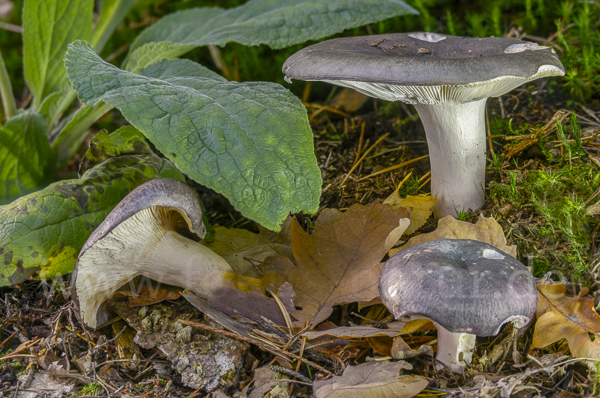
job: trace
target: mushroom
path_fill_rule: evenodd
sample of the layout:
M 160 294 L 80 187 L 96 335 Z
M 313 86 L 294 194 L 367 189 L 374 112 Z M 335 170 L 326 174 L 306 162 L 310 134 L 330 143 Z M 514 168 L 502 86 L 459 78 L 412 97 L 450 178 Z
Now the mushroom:
M 564 75 L 564 68 L 553 49 L 517 39 L 460 37 L 419 32 L 333 39 L 304 48 L 288 58 L 282 67 L 288 82 L 294 79 L 326 82 L 355 89 L 369 96 L 390 101 L 400 101 L 414 105 L 424 125 L 429 149 L 432 195 L 437 197 L 435 210 L 439 218 L 448 215 L 456 216 L 458 211 L 469 209 L 476 210 L 484 205 L 486 150 L 485 106 L 487 98 L 500 96 L 525 83 L 542 77 Z
M 516 329 L 527 325 L 535 313 L 538 296 L 534 278 L 524 265 L 508 254 L 486 243 L 464 239 L 440 239 L 415 245 L 401 251 L 389 259 L 382 269 L 379 280 L 379 291 L 383 303 L 396 318 L 424 317 L 433 321 L 438 331 L 437 354 L 438 370 L 446 365 L 451 371 L 462 374 L 465 366 L 471 362 L 476 336 L 492 336 L 498 334 L 503 325 L 511 321 Z
M 137 276 L 144 276 L 162 283 L 179 286 L 202 296 L 206 296 L 222 287 L 231 287 L 230 282 L 222 278 L 223 274 L 232 270 L 227 262 L 213 251 L 199 243 L 185 237 L 176 231 L 183 227 L 199 238 L 203 238 L 205 233 L 200 202 L 195 192 L 185 184 L 176 179 L 153 179 L 136 188 L 119 203 L 87 240 L 80 252 L 72 281 L 72 289 L 76 305 L 79 309 L 81 319 L 88 327 L 95 328 L 108 320 L 107 310 L 102 304 L 114 294 L 116 290 Z

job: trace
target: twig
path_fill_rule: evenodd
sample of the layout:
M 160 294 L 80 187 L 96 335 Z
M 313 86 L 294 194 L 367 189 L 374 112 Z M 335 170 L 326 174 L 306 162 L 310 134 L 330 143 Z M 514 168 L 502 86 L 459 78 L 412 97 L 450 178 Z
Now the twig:
M 401 168 L 421 160 L 425 159 L 429 157 L 429 155 L 426 155 L 419 157 L 402 163 L 371 174 L 360 179 L 356 181 L 359 182 L 377 175 L 381 174 Z
M 17 33 L 23 33 L 23 28 L 20 26 L 4 22 L 0 22 L 0 29 L 2 29 L 10 31 Z
M 365 126 L 366 128 L 366 124 L 364 121 L 361 126 L 361 131 L 359 139 L 358 147 L 355 160 L 352 167 L 354 167 L 359 160 L 359 158 L 361 154 L 364 136 Z
M 334 376 L 334 374 L 328 370 L 317 364 L 292 353 L 268 345 L 257 340 L 245 337 L 238 334 L 210 326 L 189 321 L 182 319 L 178 319 L 179 323 L 187 325 L 222 335 L 256 345 L 265 350 L 275 355 L 299 360 L 316 369 L 330 376 Z
M 267 365 L 266 368 L 271 370 L 275 372 L 282 373 L 292 377 L 294 377 L 302 381 L 311 385 L 313 384 L 312 380 L 301 374 L 299 372 L 278 366 L 271 365 Z M 296 381 L 292 381 L 290 382 L 294 382 Z
M 346 181 L 353 172 L 361 163 L 372 150 L 387 137 L 390 133 L 386 133 L 375 142 L 361 157 L 352 167 L 343 180 L 340 185 L 342 185 L 343 186 Z

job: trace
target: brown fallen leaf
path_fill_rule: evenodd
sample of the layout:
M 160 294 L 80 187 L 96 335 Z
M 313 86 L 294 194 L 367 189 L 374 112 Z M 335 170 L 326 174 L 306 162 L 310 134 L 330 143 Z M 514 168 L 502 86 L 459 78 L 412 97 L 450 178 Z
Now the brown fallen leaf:
M 409 235 L 415 232 L 426 223 L 428 218 L 433 214 L 433 208 L 437 199 L 428 195 L 408 196 L 405 198 L 400 197 L 399 191 L 401 187 L 401 185 L 382 203 L 391 205 L 394 210 L 401 208 L 407 208 L 410 212 L 410 226 L 405 232 L 405 234 Z
M 142 278 L 140 282 L 141 286 L 133 281 L 128 286 L 134 290 L 124 290 L 118 291 L 114 294 L 114 298 L 127 297 L 129 306 L 132 307 L 140 307 L 155 304 L 167 300 L 175 300 L 180 297 L 182 288 L 174 286 L 157 284 L 153 281 Z
M 386 328 L 380 328 L 369 325 L 359 325 L 347 327 L 336 327 L 331 329 L 320 331 L 309 331 L 302 334 L 303 337 L 306 337 L 310 340 L 320 337 L 325 336 L 339 337 L 345 339 L 360 338 L 364 338 L 376 336 L 386 336 L 393 337 L 399 335 L 402 331 L 406 323 L 404 322 L 397 321 L 386 324 Z
M 261 277 L 257 270 L 257 266 L 263 262 L 268 257 L 279 254 L 293 259 L 290 234 L 291 216 L 284 223 L 280 232 L 277 233 L 261 228 L 258 234 L 243 229 L 219 227 L 215 228 L 215 241 L 205 245 L 223 257 L 235 271 L 248 277 Z
M 214 308 L 218 309 L 232 317 L 240 317 L 245 323 L 256 320 L 261 320 L 263 317 L 271 321 L 280 326 L 286 326 L 285 319 L 280 308 L 275 300 L 261 295 L 244 292 L 234 289 L 223 288 L 213 293 L 208 298 L 208 304 Z M 288 312 L 292 312 L 294 309 L 293 299 L 286 299 L 284 304 Z M 289 288 L 289 284 L 283 284 L 282 289 Z
M 543 285 L 538 285 L 539 297 L 538 306 L 536 310 L 537 321 L 535 327 L 532 345 L 536 348 L 543 348 L 564 338 L 567 342 L 572 355 L 577 358 L 592 358 L 600 361 L 600 318 L 594 309 L 594 299 L 584 299 L 583 296 L 588 293 L 588 288 L 583 288 L 577 297 L 565 297 L 566 288 L 563 284 Z M 593 333 L 597 337 L 592 341 L 588 333 Z
M 339 109 L 346 112 L 354 112 L 358 110 L 365 104 L 369 97 L 353 89 L 346 88 L 342 88 L 334 97 L 329 105 L 333 108 Z
M 365 362 L 357 366 L 348 366 L 342 376 L 337 376 L 327 380 L 314 382 L 313 389 L 316 398 L 366 398 L 383 397 L 406 398 L 413 397 L 427 387 L 429 381 L 421 376 L 399 375 L 400 369 L 412 369 L 411 365 L 403 361 L 394 362 L 384 361 Z
M 306 337 L 310 340 L 324 336 L 332 336 L 346 339 L 357 338 L 363 338 L 377 336 L 385 336 L 394 337 L 400 335 L 413 333 L 432 321 L 425 319 L 417 319 L 406 323 L 407 322 L 396 321 L 385 324 L 386 328 L 381 328 L 370 325 L 359 325 L 347 327 L 337 327 L 326 330 L 318 331 L 309 331 L 302 334 L 302 336 Z
M 493 217 L 487 218 L 481 214 L 476 224 L 472 224 L 464 221 L 459 221 L 451 216 L 447 216 L 439 220 L 438 227 L 434 232 L 419 235 L 409 239 L 407 243 L 400 248 L 396 249 L 390 251 L 390 256 L 405 248 L 418 244 L 444 238 L 453 239 L 470 239 L 488 243 L 516 258 L 517 256 L 517 250 L 516 245 L 508 246 L 507 241 L 501 226 L 497 222 Z
M 305 232 L 297 221 L 292 222 L 291 234 L 294 257 L 297 265 L 284 256 L 271 256 L 262 266 L 263 272 L 279 274 L 282 279 L 291 283 L 296 293 L 295 305 L 303 309 L 294 311 L 292 315 L 298 320 L 296 325 L 303 326 L 306 320 L 314 325 L 326 319 L 332 313 L 332 306 L 343 303 L 370 300 L 378 296 L 378 278 L 382 266 L 380 262 L 384 255 L 399 239 L 409 225 L 408 212 L 404 209 L 394 211 L 387 205 L 373 203 L 369 205 L 354 205 L 344 213 L 331 209 L 323 209 L 316 222 L 314 233 L 310 235 Z

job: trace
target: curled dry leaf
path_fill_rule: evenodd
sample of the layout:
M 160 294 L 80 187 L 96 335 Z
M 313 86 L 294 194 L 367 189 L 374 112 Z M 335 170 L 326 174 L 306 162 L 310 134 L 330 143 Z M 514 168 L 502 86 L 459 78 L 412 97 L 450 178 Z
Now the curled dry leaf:
M 278 274 L 282 279 L 291 283 L 296 293 L 295 305 L 303 309 L 294 311 L 293 315 L 301 326 L 306 320 L 314 325 L 324 320 L 331 314 L 333 305 L 350 302 L 370 300 L 378 296 L 378 278 L 382 266 L 380 262 L 384 255 L 400 238 L 408 226 L 408 212 L 404 209 L 395 211 L 387 205 L 374 203 L 366 206 L 354 205 L 344 213 L 331 209 L 323 209 L 316 222 L 314 233 L 310 235 L 304 231 L 297 221 L 292 222 L 291 234 L 293 251 L 296 264 L 284 256 L 272 256 L 262 266 L 264 273 Z M 279 278 L 270 278 L 272 282 Z
M 427 355 L 433 357 L 433 348 L 429 345 L 423 345 L 415 350 L 411 349 L 409 345 L 402 339 L 403 338 L 399 336 L 394 338 L 392 347 L 391 348 L 391 354 L 392 358 L 397 359 L 406 359 L 411 358 L 422 355 Z
M 439 220 L 438 228 L 433 232 L 416 236 L 412 238 L 404 245 L 398 249 L 390 250 L 390 256 L 405 248 L 418 244 L 444 238 L 453 239 L 470 239 L 488 243 L 514 257 L 517 257 L 517 252 L 516 245 L 508 246 L 507 241 L 502 228 L 493 217 L 487 218 L 481 214 L 476 224 L 472 224 L 464 221 L 459 221 L 451 216 L 447 216 Z
M 536 312 L 537 319 L 532 343 L 534 348 L 543 348 L 564 338 L 567 342 L 572 355 L 577 358 L 592 358 L 600 361 L 600 318 L 594 309 L 594 300 L 582 298 L 588 293 L 588 288 L 583 288 L 577 297 L 565 297 L 566 288 L 563 284 L 543 285 L 538 285 L 539 297 L 538 306 Z M 593 333 L 597 337 L 593 342 L 590 338 L 589 333 Z
M 378 336 L 385 336 L 394 337 L 400 335 L 413 333 L 431 322 L 426 319 L 417 319 L 406 323 L 407 322 L 396 321 L 385 324 L 385 328 L 368 325 L 358 325 L 347 327 L 335 327 L 327 330 L 317 331 L 309 331 L 302 334 L 302 336 L 306 337 L 310 340 L 325 336 L 332 336 L 346 339 L 359 338 L 364 338 Z
M 325 381 L 317 381 L 312 385 L 316 398 L 364 398 L 383 397 L 406 398 L 413 397 L 423 390 L 428 384 L 428 380 L 419 376 L 399 375 L 401 369 L 409 369 L 413 367 L 402 361 L 395 362 L 383 361 L 365 362 L 357 366 L 348 366 L 342 376 L 337 376 Z
M 357 338 L 364 338 L 376 336 L 386 336 L 393 337 L 399 335 L 402 331 L 406 323 L 399 321 L 388 323 L 385 328 L 377 327 L 370 325 L 359 325 L 347 327 L 337 327 L 332 329 L 320 331 L 309 331 L 302 334 L 302 336 L 306 337 L 310 340 L 324 336 L 332 336 L 346 339 Z
M 437 199 L 429 195 L 407 196 L 406 198 L 402 198 L 399 193 L 400 186 L 382 203 L 391 205 L 394 210 L 402 208 L 408 209 L 410 212 L 410 227 L 404 232 L 409 235 L 412 234 L 425 224 L 427 220 L 433 213 L 433 208 Z

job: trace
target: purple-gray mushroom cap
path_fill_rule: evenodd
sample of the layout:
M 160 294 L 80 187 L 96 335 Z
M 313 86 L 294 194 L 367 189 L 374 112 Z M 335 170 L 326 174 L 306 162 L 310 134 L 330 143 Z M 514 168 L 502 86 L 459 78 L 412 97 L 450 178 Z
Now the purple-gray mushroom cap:
M 80 253 L 72 279 L 72 290 L 75 304 L 83 323 L 92 328 L 97 328 L 110 319 L 105 303 L 120 287 L 139 276 L 149 278 L 164 284 L 179 286 L 201 295 L 222 287 L 227 287 L 229 282 L 223 279 L 223 274 L 232 270 L 227 262 L 211 250 L 196 241 L 186 238 L 191 234 L 203 239 L 205 232 L 200 201 L 194 190 L 182 182 L 172 179 L 155 179 L 142 184 L 131 192 L 117 205 L 88 239 Z
M 519 328 L 526 325 L 532 318 L 536 310 L 538 295 L 534 279 L 529 270 L 515 258 L 489 244 L 473 240 L 455 239 L 440 239 L 412 246 L 399 252 L 388 260 L 381 271 L 379 282 L 379 290 L 383 303 L 396 318 L 415 316 L 420 316 L 431 320 L 453 333 L 465 333 L 481 336 L 491 336 L 497 334 L 502 326 L 511 320 Z

